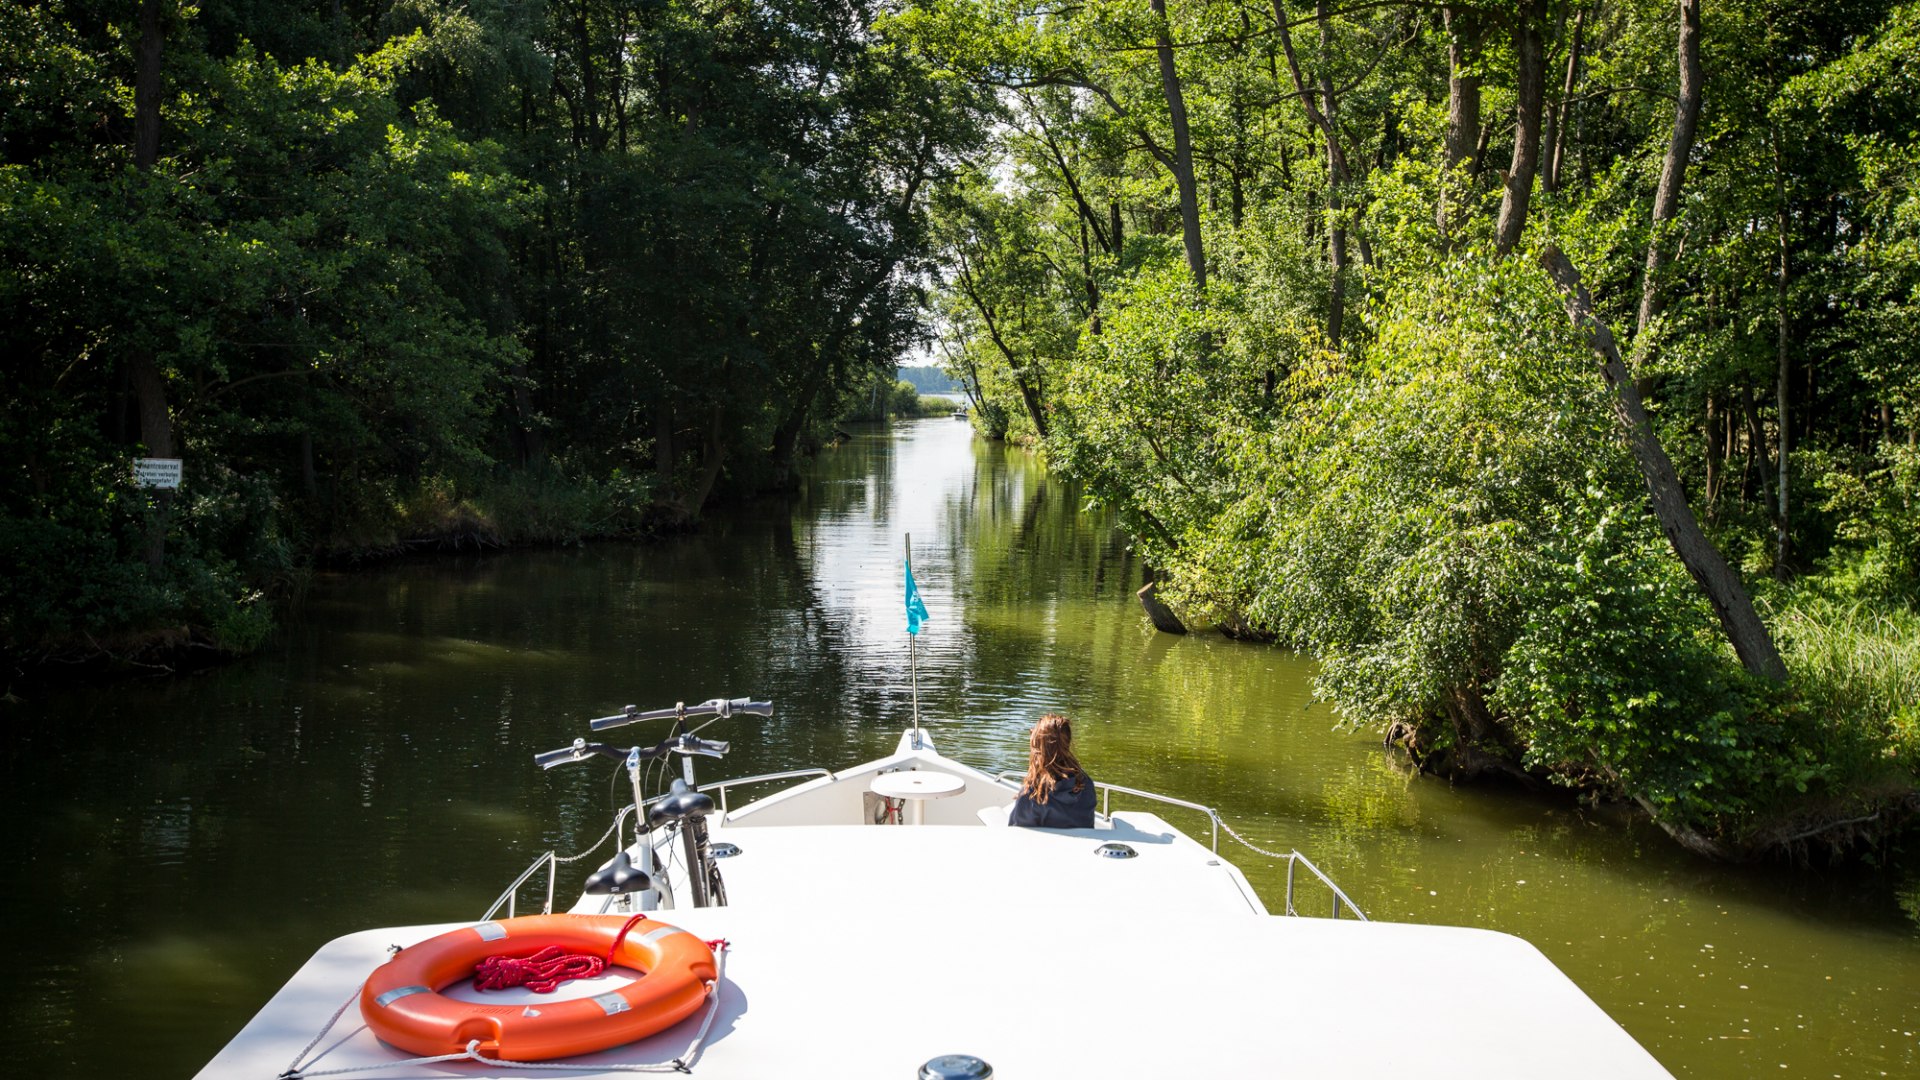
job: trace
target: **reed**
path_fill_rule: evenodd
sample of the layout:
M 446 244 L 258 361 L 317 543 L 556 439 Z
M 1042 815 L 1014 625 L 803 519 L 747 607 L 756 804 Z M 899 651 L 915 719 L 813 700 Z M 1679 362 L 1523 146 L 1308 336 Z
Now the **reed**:
M 1920 614 L 1909 608 L 1809 596 L 1796 598 L 1777 613 L 1776 630 L 1791 673 L 1806 702 L 1825 714 L 1830 723 L 1882 744 L 1889 756 L 1903 758 L 1910 769 L 1920 764 Z

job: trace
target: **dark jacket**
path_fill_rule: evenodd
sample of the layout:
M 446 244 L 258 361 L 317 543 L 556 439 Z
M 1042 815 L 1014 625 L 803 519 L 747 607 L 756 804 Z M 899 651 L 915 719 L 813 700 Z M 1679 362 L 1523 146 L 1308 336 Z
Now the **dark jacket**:
M 1083 773 L 1075 773 L 1056 782 L 1045 804 L 1037 802 L 1024 793 L 1016 798 L 1009 817 L 1009 825 L 1046 828 L 1091 828 L 1094 824 L 1096 789 L 1094 783 Z M 1076 782 L 1081 786 L 1079 791 L 1073 791 Z

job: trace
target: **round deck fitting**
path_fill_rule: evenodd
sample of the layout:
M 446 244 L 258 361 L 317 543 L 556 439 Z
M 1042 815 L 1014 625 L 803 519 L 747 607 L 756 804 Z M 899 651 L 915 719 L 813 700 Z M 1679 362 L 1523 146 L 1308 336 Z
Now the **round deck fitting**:
M 918 1072 L 918 1080 L 989 1080 L 994 1075 L 991 1066 L 983 1060 L 971 1055 L 958 1054 L 954 1055 L 942 1055 L 929 1060 L 921 1066 Z

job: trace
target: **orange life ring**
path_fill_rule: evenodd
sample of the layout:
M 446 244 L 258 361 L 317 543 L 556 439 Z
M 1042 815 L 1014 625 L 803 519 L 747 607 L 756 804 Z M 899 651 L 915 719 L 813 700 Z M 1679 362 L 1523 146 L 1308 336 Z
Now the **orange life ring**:
M 481 1053 L 504 1060 L 537 1061 L 594 1052 L 640 1039 L 673 1025 L 698 1010 L 717 971 L 712 951 L 691 932 L 649 919 L 635 923 L 621 942 L 614 964 L 641 970 L 644 975 L 619 989 L 593 997 L 503 1005 L 478 1004 L 445 996 L 441 990 L 473 974 L 476 963 L 489 956 L 528 956 L 555 944 L 569 951 L 608 955 L 628 917 L 560 914 L 513 918 L 450 931 L 403 950 L 369 976 L 360 996 L 361 1016 L 381 1040 L 421 1057 L 460 1052 L 476 1039 Z

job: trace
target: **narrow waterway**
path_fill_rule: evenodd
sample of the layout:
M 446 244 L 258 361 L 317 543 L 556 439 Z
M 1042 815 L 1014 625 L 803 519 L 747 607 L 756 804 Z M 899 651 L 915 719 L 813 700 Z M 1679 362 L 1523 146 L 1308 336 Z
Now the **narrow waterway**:
M 974 439 L 967 425 L 933 419 L 863 434 L 815 463 L 802 497 L 735 509 L 698 535 L 659 544 L 423 562 L 322 578 L 272 648 L 245 663 L 173 682 L 120 684 L 7 704 L 3 919 L 12 947 L 0 995 L 12 1032 L 9 1073 L 35 1076 L 192 1075 L 321 943 L 358 928 L 474 918 L 536 853 L 591 843 L 618 794 L 599 765 L 541 773 L 529 759 L 585 733 L 585 719 L 617 709 L 749 694 L 775 699 L 777 716 L 709 731 L 736 749 L 702 778 L 858 762 L 891 750 L 912 709 L 899 570 L 906 532 L 931 619 L 917 650 L 920 712 L 944 751 L 986 766 L 1021 768 L 1024 727 L 1046 709 L 1073 716 L 1080 755 L 1097 778 L 1214 805 L 1254 842 L 1307 852 L 1375 919 L 1463 924 L 1519 934 L 1537 945 L 1680 1077 L 1920 1076 L 1920 887 L 1907 875 L 1712 867 L 1684 854 L 1653 829 L 1512 789 L 1455 787 L 1398 771 L 1370 735 L 1344 732 L 1310 694 L 1311 664 L 1269 647 L 1152 633 L 1131 594 L 1141 578 L 1123 538 L 1024 453 Z M 1391 1040 L 1400 999 L 1391 962 L 1352 1015 Z M 1285 889 L 1278 865 L 1222 839 L 1273 907 Z M 1500 1038 L 1502 1017 L 1491 1017 L 1434 1054 L 1471 1054 L 1474 1041 Z M 1460 994 L 1476 994 L 1476 972 L 1456 971 Z

